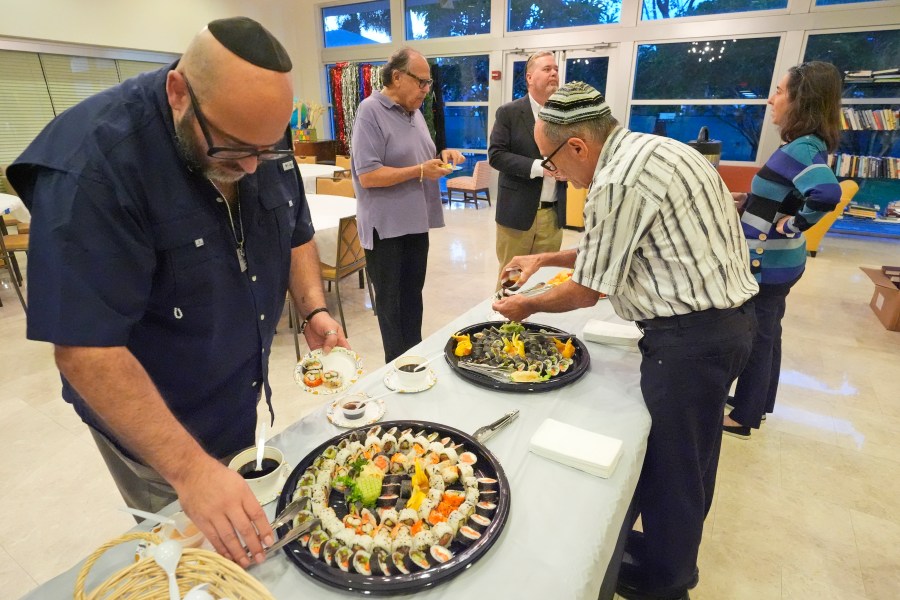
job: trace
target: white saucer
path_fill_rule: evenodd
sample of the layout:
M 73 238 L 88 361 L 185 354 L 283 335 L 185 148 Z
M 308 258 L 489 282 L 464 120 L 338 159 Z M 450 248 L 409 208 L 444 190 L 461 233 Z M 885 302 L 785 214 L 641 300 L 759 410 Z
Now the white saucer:
M 262 507 L 263 506 L 277 499 L 280 495 L 287 479 L 293 469 L 288 464 L 287 468 L 282 468 L 282 474 L 279 478 L 277 483 L 274 488 L 274 491 L 269 494 L 264 496 L 260 494 L 255 497 Z
M 434 386 L 437 380 L 436 375 L 432 369 L 428 369 L 428 371 L 425 384 L 419 388 L 403 389 L 399 389 L 400 393 L 415 393 L 427 390 Z M 384 385 L 389 389 L 397 392 L 399 387 L 396 370 L 390 370 L 385 376 L 383 380 Z
M 328 395 L 342 392 L 356 382 L 363 372 L 361 360 L 357 353 L 342 347 L 335 347 L 327 356 L 323 355 L 321 349 L 314 350 L 304 355 L 296 365 L 294 377 L 296 382 L 307 392 L 316 395 Z M 342 386 L 335 388 L 327 388 L 324 384 L 313 387 L 306 385 L 303 379 L 303 362 L 310 358 L 316 358 L 323 364 L 324 370 L 334 370 L 341 374 Z
M 339 427 L 348 428 L 355 428 L 376 423 L 385 415 L 385 405 L 382 399 L 368 402 L 365 407 L 365 412 L 360 419 L 348 419 L 338 407 L 338 404 L 344 401 L 343 397 L 329 404 L 326 410 L 326 416 L 331 423 Z

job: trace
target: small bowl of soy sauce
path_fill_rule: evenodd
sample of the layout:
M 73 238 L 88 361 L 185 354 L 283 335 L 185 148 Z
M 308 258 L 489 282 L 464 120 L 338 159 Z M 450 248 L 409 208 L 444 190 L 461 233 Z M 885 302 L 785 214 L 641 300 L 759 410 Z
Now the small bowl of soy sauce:
M 397 380 L 401 390 L 417 390 L 426 386 L 428 381 L 428 366 L 420 370 L 415 370 L 426 361 L 426 357 L 411 355 L 405 355 L 395 359 L 393 364 L 397 374 Z
M 260 468 L 257 469 L 256 458 L 256 446 L 252 446 L 238 453 L 230 462 L 228 467 L 236 471 L 246 480 L 249 487 L 261 504 L 272 501 L 277 495 L 283 484 L 284 479 L 289 473 L 290 468 L 280 450 L 272 446 L 265 446 Z

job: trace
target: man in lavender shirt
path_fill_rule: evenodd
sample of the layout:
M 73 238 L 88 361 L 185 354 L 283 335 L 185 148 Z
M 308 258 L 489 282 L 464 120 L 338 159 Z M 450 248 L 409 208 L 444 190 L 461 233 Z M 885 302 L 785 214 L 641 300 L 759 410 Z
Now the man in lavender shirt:
M 366 253 L 367 268 L 375 289 L 379 325 L 382 336 L 386 362 L 390 362 L 421 341 L 423 305 L 422 296 L 426 271 L 430 228 L 444 225 L 438 180 L 452 171 L 447 164 L 455 165 L 466 160 L 457 150 L 441 150 L 441 158 L 435 158 L 436 150 L 420 108 L 433 83 L 428 62 L 421 54 L 410 48 L 403 48 L 390 57 L 382 72 L 383 90 L 374 92 L 359 105 L 351 139 L 351 170 L 358 204 L 357 213 L 360 242 Z

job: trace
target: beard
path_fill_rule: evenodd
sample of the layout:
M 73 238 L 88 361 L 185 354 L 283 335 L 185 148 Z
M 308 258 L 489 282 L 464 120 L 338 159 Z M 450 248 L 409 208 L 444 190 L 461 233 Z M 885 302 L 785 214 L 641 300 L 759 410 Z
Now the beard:
M 193 108 L 189 107 L 181 118 L 175 121 L 174 126 L 176 137 L 176 146 L 178 154 L 191 172 L 198 172 L 207 178 L 225 184 L 235 183 L 246 175 L 237 162 L 233 161 L 214 159 L 207 156 L 204 147 L 190 123 L 194 116 Z

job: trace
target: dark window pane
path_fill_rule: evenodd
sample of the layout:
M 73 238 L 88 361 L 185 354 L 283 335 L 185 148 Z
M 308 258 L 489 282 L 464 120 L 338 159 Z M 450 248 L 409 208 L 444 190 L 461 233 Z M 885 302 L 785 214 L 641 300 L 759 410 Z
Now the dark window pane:
M 519 31 L 614 23 L 619 23 L 621 10 L 621 0 L 508 0 L 508 31 Z
M 481 34 L 490 34 L 490 0 L 406 0 L 406 39 L 411 40 Z
M 374 1 L 328 7 L 322 8 L 325 47 L 346 46 L 368 44 L 387 43 L 391 41 L 391 33 L 390 4 L 389 0 L 376 0 Z
M 813 35 L 809 36 L 804 61 L 819 60 L 833 63 L 842 73 L 866 70 L 878 71 L 900 67 L 900 29 Z M 900 96 L 900 82 L 871 81 L 845 82 L 843 96 L 847 98 L 891 98 Z
M 590 85 L 605 95 L 606 91 L 607 78 L 609 61 L 609 57 L 597 57 L 593 58 L 583 58 L 567 59 L 565 76 L 566 82 L 581 81 Z
M 873 0 L 816 0 L 816 6 L 837 5 L 841 4 L 845 4 L 865 2 L 870 2 Z
M 667 136 L 685 142 L 696 139 L 701 127 L 708 126 L 710 138 L 722 141 L 722 160 L 743 161 L 755 161 L 757 153 L 760 135 L 766 107 L 762 105 L 637 105 L 632 107 L 629 128 L 635 131 Z
M 441 91 L 444 102 L 488 102 L 488 75 L 489 59 L 488 55 L 471 55 L 473 56 L 441 57 L 434 59 L 440 70 L 440 79 Z
M 525 67 L 527 61 L 523 60 L 524 61 L 515 61 L 513 65 L 513 99 L 518 99 L 525 96 L 527 93 L 527 84 L 525 78 Z
M 691 0 L 685 0 L 681 2 L 670 2 L 666 0 L 643 0 L 641 16 L 642 20 L 652 20 L 692 16 L 709 15 L 762 10 L 782 9 L 787 7 L 787 0 L 702 0 L 698 3 Z
M 779 38 L 732 39 L 662 44 L 639 45 L 633 99 L 764 99 L 768 97 L 779 43 Z
M 444 108 L 445 122 L 446 143 L 448 148 L 464 148 L 487 149 L 487 117 L 488 111 L 486 106 L 448 106 Z

